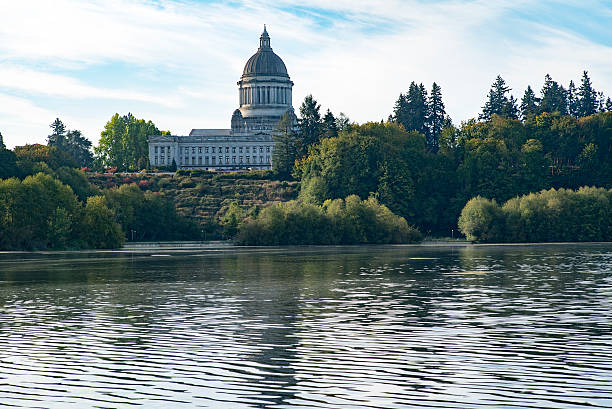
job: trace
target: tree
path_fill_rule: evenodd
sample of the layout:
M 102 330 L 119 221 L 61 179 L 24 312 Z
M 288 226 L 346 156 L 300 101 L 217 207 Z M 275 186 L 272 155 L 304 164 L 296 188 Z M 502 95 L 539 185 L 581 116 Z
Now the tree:
M 300 118 L 298 122 L 300 130 L 301 142 L 300 146 L 298 148 L 298 156 L 303 156 L 307 153 L 308 147 L 318 142 L 321 134 L 322 122 L 320 112 L 320 106 L 312 95 L 307 95 L 300 107 Z
M 91 167 L 93 163 L 93 157 L 91 151 L 91 142 L 82 135 L 81 131 L 77 130 L 68 130 L 63 122 L 58 117 L 50 126 L 52 130 L 52 134 L 48 136 L 48 146 L 56 148 L 65 152 L 73 158 L 76 164 L 80 167 Z
M 273 135 L 273 138 L 275 143 L 272 155 L 273 163 L 273 172 L 281 179 L 290 179 L 294 164 L 297 157 L 297 136 L 294 128 L 295 118 L 290 112 L 286 112 L 277 126 L 277 128 Z
M 545 82 L 541 91 L 541 98 L 539 106 L 539 113 L 547 112 L 551 113 L 558 112 L 562 115 L 567 115 L 567 91 L 555 81 L 553 81 L 550 75 L 546 73 Z
M 336 127 L 338 132 L 342 131 L 346 129 L 350 126 L 350 119 L 342 112 L 340 112 L 336 118 Z
M 114 212 L 109 208 L 105 196 L 93 196 L 88 199 L 85 207 L 80 230 L 82 239 L 88 248 L 116 248 L 121 247 L 125 239 L 125 235 L 120 226 L 116 221 Z
M 514 119 L 518 119 L 518 109 L 516 106 L 516 101 L 513 96 L 508 97 L 506 94 L 511 90 L 506 84 L 502 77 L 498 75 L 490 90 L 482 112 L 479 116 L 479 119 L 487 121 L 490 120 L 492 115 L 496 114 L 503 117 Z
M 612 100 L 609 96 L 606 101 L 605 108 L 606 112 L 612 112 Z
M 57 119 L 49 126 L 52 130 L 52 134 L 48 136 L 48 146 L 54 146 L 62 149 L 65 143 L 66 132 L 66 128 L 63 122 L 59 118 L 55 118 Z
M 322 137 L 334 137 L 338 135 L 338 127 L 336 119 L 330 110 L 328 109 L 323 119 L 322 126 Z
M 473 241 L 501 241 L 504 221 L 502 212 L 500 207 L 495 200 L 491 200 L 478 196 L 467 202 L 461 213 L 458 223 L 459 231 L 465 234 L 467 239 Z
M 418 85 L 413 81 L 410 85 L 407 94 L 401 94 L 396 102 L 394 109 L 394 113 L 392 117 L 394 121 L 400 124 L 408 131 L 415 130 L 424 134 L 428 134 L 427 123 L 428 112 L 427 93 L 422 83 Z
M 440 145 L 439 142 L 440 135 L 444 127 L 446 114 L 444 104 L 442 100 L 441 88 L 434 81 L 428 103 L 428 110 L 429 114 L 427 119 L 429 132 L 426 135 L 426 146 L 432 153 L 437 153 Z
M 578 117 L 580 110 L 578 97 L 575 85 L 574 80 L 570 81 L 567 93 L 567 113 L 572 116 Z
M 106 124 L 102 132 L 98 147 L 94 149 L 96 156 L 96 162 L 99 167 L 116 167 L 120 170 L 140 170 L 142 166 L 148 164 L 148 137 L 154 135 L 160 135 L 161 131 L 157 128 L 153 122 L 142 119 L 136 119 L 130 112 L 126 115 L 122 116 L 115 114 Z
M 6 146 L 3 140 L 3 137 L 1 131 L 0 134 L 0 151 L 6 149 Z
M 579 116 L 588 116 L 593 114 L 597 112 L 597 92 L 593 88 L 587 71 L 584 70 L 581 85 L 578 90 L 579 100 Z
M 538 111 L 538 106 L 539 100 L 530 86 L 528 86 L 521 101 L 520 109 L 521 111 L 521 116 L 523 120 L 536 115 Z

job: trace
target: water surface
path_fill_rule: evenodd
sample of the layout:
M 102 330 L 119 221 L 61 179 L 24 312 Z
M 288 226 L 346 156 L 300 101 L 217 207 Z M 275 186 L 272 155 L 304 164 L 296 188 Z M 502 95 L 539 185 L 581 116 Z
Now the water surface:
M 612 244 L 575 245 L 435 247 L 430 246 L 308 247 L 241 249 L 226 246 L 170 249 L 158 248 L 119 252 L 34 253 L 0 253 L 0 406 L 26 408 L 333 408 L 561 408 L 612 407 Z

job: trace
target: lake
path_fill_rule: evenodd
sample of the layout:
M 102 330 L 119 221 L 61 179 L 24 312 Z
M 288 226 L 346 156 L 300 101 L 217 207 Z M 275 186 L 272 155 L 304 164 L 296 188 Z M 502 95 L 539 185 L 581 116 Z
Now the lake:
M 612 407 L 612 244 L 566 244 L 521 246 L 400 246 L 237 248 L 224 245 L 171 248 L 136 248 L 122 252 L 0 253 L 0 406 L 24 408 L 341 408 L 557 408 Z

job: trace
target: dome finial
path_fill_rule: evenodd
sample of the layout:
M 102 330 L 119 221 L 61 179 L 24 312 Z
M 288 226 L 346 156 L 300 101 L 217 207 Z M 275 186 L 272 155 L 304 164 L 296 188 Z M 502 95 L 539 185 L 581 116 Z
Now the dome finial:
M 264 23 L 264 30 L 260 37 L 260 49 L 269 49 L 270 47 L 270 38 L 267 32 L 266 26 Z

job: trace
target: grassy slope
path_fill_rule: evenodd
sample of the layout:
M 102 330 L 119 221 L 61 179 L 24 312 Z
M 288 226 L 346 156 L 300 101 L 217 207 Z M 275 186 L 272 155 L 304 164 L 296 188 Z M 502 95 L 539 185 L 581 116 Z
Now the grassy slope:
M 269 173 L 261 172 L 188 172 L 184 174 L 165 174 L 161 175 L 147 174 L 95 174 L 89 175 L 89 181 L 101 188 L 108 188 L 115 187 L 125 184 L 136 183 L 144 190 L 150 190 L 165 195 L 173 200 L 178 212 L 183 215 L 196 219 L 201 226 L 216 224 L 232 201 L 236 201 L 241 207 L 248 209 L 253 206 L 266 206 L 270 204 L 296 199 L 298 191 L 298 182 L 283 182 L 269 179 Z

